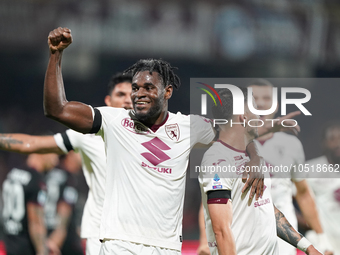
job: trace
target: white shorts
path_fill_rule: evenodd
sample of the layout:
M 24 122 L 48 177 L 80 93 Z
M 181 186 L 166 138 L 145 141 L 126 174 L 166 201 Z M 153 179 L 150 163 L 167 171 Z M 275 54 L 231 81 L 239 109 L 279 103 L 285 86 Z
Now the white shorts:
M 133 243 L 125 241 L 119 240 L 113 239 L 115 240 L 105 240 L 101 245 L 101 247 L 99 255 L 181 255 L 181 251 L 174 250 L 158 247 L 141 244 Z
M 101 243 L 99 239 L 100 238 L 87 238 L 86 241 L 86 255 L 98 255 L 100 252 L 101 247 Z

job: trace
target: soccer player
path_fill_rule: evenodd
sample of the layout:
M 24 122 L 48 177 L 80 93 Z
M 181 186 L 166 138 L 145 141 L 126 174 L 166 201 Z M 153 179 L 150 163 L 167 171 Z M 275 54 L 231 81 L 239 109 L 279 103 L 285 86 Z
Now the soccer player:
M 2 191 L 4 205 L 2 214 L 4 223 L 4 239 L 7 255 L 20 255 L 24 254 L 31 255 L 47 255 L 46 238 L 46 228 L 44 222 L 44 212 L 43 208 L 46 198 L 46 189 L 42 173 L 49 170 L 51 166 L 53 167 L 58 161 L 57 155 L 53 154 L 40 155 L 32 154 L 27 159 L 28 169 L 23 169 L 13 168 L 8 174 L 2 186 Z M 54 254 L 58 254 L 58 250 L 54 250 Z
M 241 192 L 243 186 L 241 178 L 244 166 L 248 159 L 245 149 L 247 142 L 244 137 L 246 136 L 249 142 L 257 136 L 257 128 L 239 124 L 225 124 L 220 126 L 219 139 L 208 149 L 203 158 L 199 179 L 205 216 L 207 240 L 212 255 L 237 254 L 241 255 L 256 254 L 279 254 L 276 235 L 292 245 L 302 250 L 308 254 L 320 254 L 307 239 L 300 234 L 292 227 L 284 216 L 273 204 L 271 196 L 271 181 L 268 172 L 264 182 L 265 190 L 259 201 L 247 199 Z M 233 115 L 233 101 L 232 94 L 228 89 L 219 91 L 223 106 L 213 106 L 212 111 L 215 119 L 225 119 L 237 123 L 242 123 L 252 119 L 258 119 L 258 117 L 249 111 L 247 104 L 247 90 L 243 90 L 245 97 L 245 113 L 241 115 Z M 211 174 L 207 169 L 212 167 L 219 167 L 227 170 L 211 176 Z
M 309 167 L 309 173 L 313 172 L 307 180 L 315 195 L 315 198 L 321 221 L 325 234 L 331 245 L 335 255 L 340 255 L 340 242 L 339 244 L 340 237 L 340 178 L 339 168 L 340 162 L 340 121 L 334 121 L 327 124 L 323 131 L 322 140 L 324 155 L 310 160 L 306 162 L 306 168 Z M 311 240 L 316 235 L 314 231 L 305 235 L 311 236 Z
M 78 199 L 78 193 L 75 178 L 71 172 L 64 163 L 70 160 L 74 160 L 74 152 L 70 152 L 70 153 L 61 158 L 61 166 L 65 169 L 58 168 L 54 168 L 45 175 L 47 190 L 47 200 L 44 207 L 45 213 L 45 220 L 48 233 L 48 241 L 49 247 L 56 247 L 60 250 L 62 255 L 83 255 L 83 249 L 81 244 L 81 240 L 78 233 L 75 219 L 76 215 L 75 210 L 75 205 Z M 44 156 L 40 154 L 34 154 L 37 155 Z
M 313 195 L 306 180 L 296 175 L 295 171 L 292 170 L 283 176 L 281 172 L 271 171 L 272 182 L 271 189 L 271 193 L 275 206 L 282 212 L 293 227 L 297 230 L 297 220 L 293 203 L 293 191 L 292 182 L 296 188 L 296 193 L 295 197 L 297 202 L 306 221 L 313 230 L 318 233 L 318 237 L 323 245 L 317 248 L 324 252 L 331 249 L 324 234 L 319 219 L 318 214 Z M 299 139 L 294 135 L 282 132 L 275 132 L 259 137 L 257 145 L 260 153 L 264 158 L 266 162 L 273 166 L 293 166 L 298 167 L 303 165 L 305 161 L 303 147 Z M 250 85 L 252 89 L 256 105 L 258 110 L 267 110 L 271 108 L 273 101 L 272 95 L 273 85 L 268 81 L 263 79 L 254 80 Z M 279 240 L 279 246 L 280 254 L 291 255 L 295 255 L 296 251 L 295 247 L 280 239 Z M 266 119 L 274 119 L 278 106 L 272 114 L 259 117 L 265 122 Z
M 171 97 L 174 88 L 178 88 L 180 84 L 178 76 L 174 74 L 173 69 L 167 62 L 160 60 L 141 60 L 126 71 L 133 74 L 132 93 L 133 111 L 109 107 L 93 108 L 83 103 L 66 100 L 61 72 L 61 58 L 63 51 L 72 41 L 70 30 L 66 28 L 59 28 L 50 32 L 48 41 L 51 52 L 45 78 L 44 95 L 44 105 L 45 115 L 62 123 L 79 132 L 86 133 L 98 133 L 104 139 L 107 158 L 105 194 L 101 224 L 100 237 L 103 241 L 100 254 L 121 254 L 125 253 L 144 254 L 180 254 L 182 237 L 182 224 L 185 177 L 189 153 L 194 144 L 199 142 L 205 144 L 210 143 L 214 137 L 213 131 L 210 122 L 198 116 L 187 116 L 180 113 L 174 114 L 167 111 L 168 101 Z M 255 150 L 252 142 L 250 152 L 254 155 Z M 259 183 L 258 191 L 262 183 L 258 180 L 255 184 Z
M 32 153 L 49 153 L 54 152 L 60 154 L 64 154 L 73 150 L 81 154 L 84 175 L 89 188 L 88 196 L 83 213 L 81 228 L 81 237 L 87 239 L 86 246 L 86 255 L 95 255 L 99 254 L 100 247 L 99 236 L 101 213 L 104 199 L 104 189 L 106 170 L 106 159 L 104 143 L 101 137 L 90 135 L 84 135 L 69 129 L 66 132 L 52 136 L 34 136 L 23 134 L 0 134 L 0 149 L 15 152 L 23 153 L 27 154 Z M 128 109 L 132 108 L 131 95 L 131 86 L 132 76 L 128 74 L 116 73 L 110 80 L 108 87 L 108 93 L 104 99 L 106 105 L 113 107 L 120 107 Z

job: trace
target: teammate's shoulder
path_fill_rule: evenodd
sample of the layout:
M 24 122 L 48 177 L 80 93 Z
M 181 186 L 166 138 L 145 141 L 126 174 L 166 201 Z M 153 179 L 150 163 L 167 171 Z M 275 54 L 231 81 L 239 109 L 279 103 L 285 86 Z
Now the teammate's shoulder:
M 76 131 L 72 129 L 68 129 L 64 132 L 69 136 L 78 136 L 83 137 L 81 136 L 87 135 Z
M 74 139 L 78 138 L 79 141 L 82 141 L 84 139 L 99 138 L 101 137 L 94 135 L 96 134 L 89 134 L 91 133 L 85 134 L 81 133 L 71 129 L 67 129 L 65 132 L 70 139 L 74 138 Z M 72 145 L 73 147 L 73 144 Z
M 229 158 L 231 155 L 231 153 L 226 153 L 227 151 L 231 149 L 225 147 L 221 142 L 217 141 L 216 140 L 204 154 L 203 158 L 209 161 L 215 162 L 217 159 L 221 159 L 225 160 L 222 162 L 229 160 L 227 161 L 231 160 Z
M 301 144 L 301 142 L 298 137 L 295 136 L 295 135 L 284 132 L 276 132 L 278 133 L 274 133 L 274 138 L 284 144 L 293 145 L 297 145 Z
M 328 160 L 327 160 L 326 156 L 322 155 L 324 156 L 321 156 L 307 160 L 306 163 L 307 164 L 313 165 L 314 164 L 328 164 Z

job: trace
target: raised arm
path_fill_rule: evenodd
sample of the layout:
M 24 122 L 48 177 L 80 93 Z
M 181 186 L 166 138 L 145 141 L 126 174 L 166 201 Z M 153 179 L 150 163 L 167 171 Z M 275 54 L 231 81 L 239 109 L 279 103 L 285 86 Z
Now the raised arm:
M 277 230 L 277 236 L 290 244 L 295 247 L 303 251 L 307 254 L 312 255 L 323 255 L 319 251 L 315 249 L 313 245 L 302 235 L 295 230 L 287 220 L 281 211 L 279 210 L 274 206 L 276 220 Z
M 50 32 L 48 38 L 48 43 L 50 51 L 50 55 L 45 77 L 44 88 L 44 112 L 46 116 L 55 120 L 79 132 L 85 133 L 89 133 L 92 127 L 93 121 L 91 108 L 87 105 L 79 102 L 68 102 L 66 98 L 64 87 L 61 67 L 61 63 L 63 50 L 67 48 L 72 42 L 71 30 L 67 28 L 62 28 L 60 27 Z
M 0 134 L 0 149 L 12 152 L 23 153 L 23 154 L 38 153 L 44 154 L 45 153 L 52 153 L 63 154 L 63 152 L 57 145 L 53 136 L 35 136 L 24 134 Z
M 301 112 L 299 111 L 294 111 L 284 116 L 271 120 L 265 121 L 264 125 L 263 126 L 258 128 L 258 133 L 260 137 L 269 133 L 282 132 L 289 132 L 297 136 L 300 131 L 300 127 L 298 124 L 295 126 L 293 126 L 297 123 L 291 119 L 301 114 Z M 286 120 L 285 125 L 290 127 L 285 127 L 281 125 L 282 121 L 283 121 Z

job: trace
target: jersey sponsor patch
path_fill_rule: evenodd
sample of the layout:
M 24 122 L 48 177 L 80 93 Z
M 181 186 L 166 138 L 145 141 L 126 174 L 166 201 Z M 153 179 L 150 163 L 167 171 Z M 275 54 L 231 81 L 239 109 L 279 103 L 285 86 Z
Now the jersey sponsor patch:
M 151 132 L 142 124 L 136 121 L 134 121 L 130 118 L 124 118 L 123 120 L 122 118 L 121 124 L 124 128 L 133 133 L 138 134 L 145 135 Z
M 171 148 L 161 140 L 157 137 L 156 137 L 151 140 L 147 142 L 140 144 L 150 151 L 150 152 L 141 153 L 142 156 L 155 166 L 171 158 L 168 155 L 162 151 L 166 150 L 170 150 Z
M 211 187 L 214 189 L 222 189 L 223 185 L 215 185 Z
M 213 180 L 213 184 L 212 188 L 215 189 L 221 189 L 223 187 L 219 176 L 218 174 L 215 174 Z

